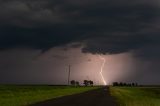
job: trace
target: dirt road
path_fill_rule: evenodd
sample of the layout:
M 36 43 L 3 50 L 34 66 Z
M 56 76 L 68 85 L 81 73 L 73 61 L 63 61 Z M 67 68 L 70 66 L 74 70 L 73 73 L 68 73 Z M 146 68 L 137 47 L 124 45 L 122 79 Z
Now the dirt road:
M 63 97 L 59 98 L 58 98 L 51 100 L 46 101 L 31 105 L 32 106 L 117 106 L 116 102 L 115 101 L 110 95 L 108 89 L 108 87 L 105 87 L 100 89 L 89 91 L 84 93 L 68 96 Z

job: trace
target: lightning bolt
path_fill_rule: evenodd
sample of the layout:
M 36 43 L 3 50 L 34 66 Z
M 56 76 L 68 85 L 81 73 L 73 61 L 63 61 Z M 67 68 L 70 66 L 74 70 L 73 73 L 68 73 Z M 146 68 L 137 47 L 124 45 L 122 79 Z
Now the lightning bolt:
M 103 58 L 103 57 L 99 55 L 99 57 L 102 61 L 103 59 L 103 63 L 101 67 L 100 72 L 101 78 L 104 84 L 104 85 L 108 85 L 107 84 L 103 76 L 103 69 L 106 62 L 105 58 Z

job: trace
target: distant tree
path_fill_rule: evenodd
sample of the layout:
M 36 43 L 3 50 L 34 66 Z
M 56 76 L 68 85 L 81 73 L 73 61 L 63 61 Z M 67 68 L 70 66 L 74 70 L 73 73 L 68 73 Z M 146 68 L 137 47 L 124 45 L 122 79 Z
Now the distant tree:
M 77 87 L 78 85 L 79 87 L 79 82 L 78 81 L 75 82 Z
M 124 83 L 120 82 L 119 86 L 123 86 L 123 84 Z
M 125 83 L 123 83 L 123 86 L 127 86 L 127 84 Z
M 94 82 L 93 84 L 93 81 L 89 80 L 91 81 L 88 81 L 91 87 L 92 85 L 93 87 Z
M 113 82 L 113 86 L 128 86 L 129 87 L 134 86 L 132 87 L 137 86 L 139 85 L 136 83 L 131 83 L 119 82 L 121 83 L 117 82 Z
M 73 80 L 69 82 L 72 84 L 70 85 L 75 86 L 76 82 L 77 81 Z
M 135 83 L 132 83 L 133 88 L 135 85 Z
M 90 85 L 89 84 L 88 80 L 84 80 L 83 84 L 86 86 Z
M 128 83 L 128 86 L 131 87 L 133 85 L 130 83 Z
M 113 86 L 118 86 L 119 85 L 118 82 L 113 82 Z

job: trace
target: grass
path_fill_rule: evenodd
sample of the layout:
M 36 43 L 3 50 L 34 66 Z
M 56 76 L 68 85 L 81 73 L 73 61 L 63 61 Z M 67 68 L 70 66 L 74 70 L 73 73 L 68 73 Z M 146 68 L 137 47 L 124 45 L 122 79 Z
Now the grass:
M 117 102 L 121 105 L 119 106 L 160 106 L 160 87 L 110 87 L 110 91 L 112 96 L 116 98 Z
M 80 93 L 94 89 L 98 88 L 96 87 L 78 87 L 60 86 L 16 86 L 12 85 L 2 86 L 1 84 L 0 89 L 0 106 L 23 106 L 31 104 L 38 102 L 43 101 L 50 99 L 64 96 L 68 95 L 77 94 L 75 93 Z

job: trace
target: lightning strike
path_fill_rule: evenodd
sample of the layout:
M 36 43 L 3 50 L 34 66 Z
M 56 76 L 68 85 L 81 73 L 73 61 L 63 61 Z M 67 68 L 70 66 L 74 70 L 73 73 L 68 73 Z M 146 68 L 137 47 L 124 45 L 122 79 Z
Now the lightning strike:
M 100 75 L 102 80 L 104 84 L 104 85 L 108 85 L 107 84 L 103 76 L 103 69 L 106 62 L 105 58 L 103 58 L 103 57 L 99 55 L 100 59 L 103 60 L 103 63 L 100 70 Z

